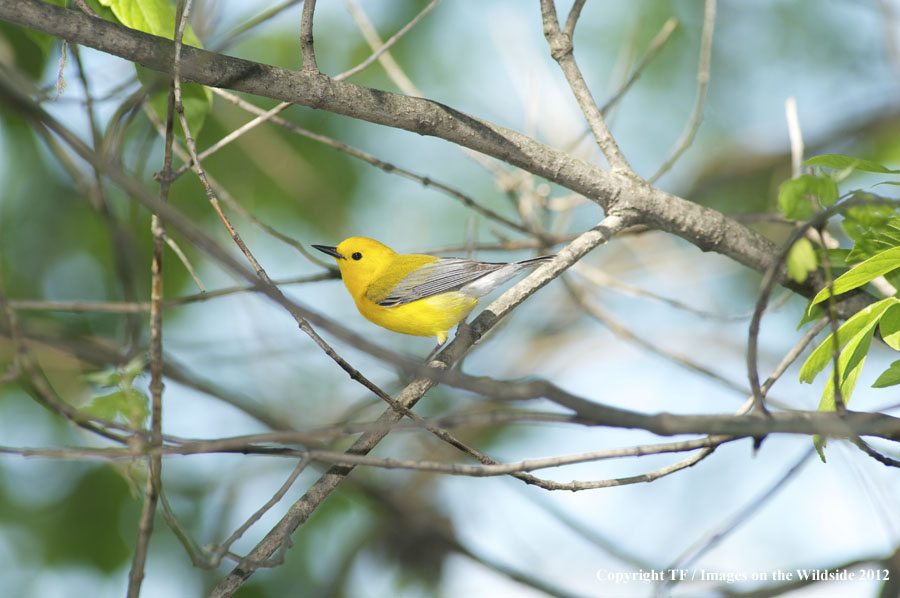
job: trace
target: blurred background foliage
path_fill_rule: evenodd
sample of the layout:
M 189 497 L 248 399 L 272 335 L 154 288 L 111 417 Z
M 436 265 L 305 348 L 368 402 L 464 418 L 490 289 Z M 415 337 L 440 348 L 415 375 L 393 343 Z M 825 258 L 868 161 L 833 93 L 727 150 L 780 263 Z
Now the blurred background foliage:
M 786 95 L 797 96 L 808 155 L 828 150 L 895 165 L 900 157 L 896 5 L 895 1 L 719 2 L 708 100 L 698 139 L 659 186 L 746 221 L 778 242 L 791 228 L 770 220 L 779 184 L 791 174 L 783 105 Z M 525 577 L 534 595 L 552 591 L 535 580 L 589 594 L 590 580 L 570 581 L 562 565 L 520 561 L 505 567 L 503 551 L 485 538 L 459 540 L 460 498 L 479 493 L 483 483 L 519 491 L 518 482 L 454 480 L 417 472 L 359 469 L 295 536 L 285 566 L 261 572 L 237 594 L 246 598 L 270 596 L 459 595 L 468 587 L 491 587 L 500 595 L 525 595 L 515 576 Z M 213 437 L 282 428 L 369 421 L 383 408 L 313 348 L 290 319 L 254 296 L 235 294 L 165 310 L 167 375 L 165 431 L 174 435 Z M 92 171 L 41 135 L 12 108 L 0 102 L 0 266 L 4 296 L 13 301 L 142 302 L 149 300 L 150 216 L 113 184 L 97 185 Z M 511 260 L 528 252 L 495 252 L 496 245 L 515 249 L 523 234 L 483 218 L 434 188 L 381 170 L 331 147 L 266 124 L 204 160 L 205 169 L 255 218 L 302 243 L 334 243 L 355 233 L 376 237 L 402 251 L 480 248 L 483 259 Z M 135 542 L 143 473 L 139 464 L 10 457 L 0 458 L 0 585 L 8 596 L 121 595 Z M 444 2 L 391 49 L 391 55 L 425 96 L 600 162 L 560 74 L 547 56 L 536 2 L 499 1 L 490 3 Z M 694 102 L 703 3 L 693 0 L 587 3 L 575 37 L 576 57 L 601 104 L 623 82 L 667 18 L 678 19 L 676 31 L 609 116 L 610 127 L 638 172 L 648 176 L 673 148 Z M 99 392 L 83 374 L 123 364 L 147 350 L 147 313 L 130 314 L 15 307 L 23 340 L 40 368 L 0 385 L 0 444 L 19 448 L 100 444 L 44 406 L 31 375 L 38 375 L 65 403 L 84 408 Z M 163 145 L 148 117 L 128 98 L 141 90 L 132 64 L 88 49 L 63 54 L 60 41 L 0 21 L 0 63 L 4 77 L 27 82 L 44 107 L 89 142 L 95 138 L 154 191 Z M 456 187 L 492 210 L 566 238 L 596 224 L 600 211 L 557 188 L 500 164 L 484 168 L 447 143 L 294 106 L 280 116 L 313 132 L 347 143 L 390 163 Z M 574 369 L 614 361 L 615 336 L 579 311 L 561 288 L 548 288 L 506 322 L 465 370 L 505 377 L 541 374 L 577 388 L 597 378 Z M 260 458 L 197 456 L 164 461 L 165 490 L 182 525 L 200 545 L 220 541 L 282 483 L 294 464 Z M 655 292 L 735 314 L 753 304 L 757 274 L 704 258 L 683 244 L 646 233 L 612 244 L 588 262 Z M 299 69 L 299 3 L 235 36 L 239 29 L 273 6 L 267 2 L 228 3 L 195 1 L 193 27 L 208 48 L 270 64 Z M 700 362 L 726 347 L 720 366 L 741 381 L 742 328 L 703 328 L 659 308 L 606 290 L 599 295 L 624 318 L 683 348 L 718 337 L 709 352 L 695 353 Z M 196 569 L 158 516 L 144 596 L 202 595 L 226 572 Z M 316 15 L 316 49 L 320 68 L 332 76 L 364 60 L 371 52 L 343 3 L 322 1 Z M 284 287 L 301 302 L 406 353 L 425 355 L 428 343 L 377 330 L 357 316 L 335 281 Z M 328 272 L 231 210 L 242 236 L 275 280 Z M 500 459 L 519 459 L 541 433 L 528 426 L 489 426 L 458 430 L 462 440 Z M 198 180 L 187 174 L 173 184 L 168 199 L 226 247 L 231 241 L 206 202 Z M 443 461 L 460 457 L 429 435 L 390 437 L 377 453 Z M 196 142 L 206 148 L 252 117 L 217 95 Z M 426 417 L 507 409 L 437 387 L 418 408 Z M 394 34 L 427 2 L 361 2 L 383 40 Z M 628 390 L 631 407 L 656 409 L 651 392 L 633 378 L 662 366 L 645 356 L 620 381 L 604 368 L 609 395 Z M 404 380 L 390 368 L 346 346 L 342 352 L 389 392 L 402 388 Z M 210 290 L 237 284 L 177 235 L 173 235 Z M 163 276 L 167 299 L 198 293 L 186 269 L 168 252 Z M 794 301 L 768 346 L 772 361 L 790 340 L 801 302 Z M 360 85 L 397 91 L 393 81 L 377 63 L 350 80 Z M 0 315 L 0 377 L 14 366 L 10 321 Z M 479 500 L 477 519 L 503 518 L 504 505 Z M 551 546 L 581 534 L 557 522 Z M 284 500 L 294 500 L 315 475 L 310 470 Z M 665 386 L 679 388 L 680 369 L 665 369 Z M 251 533 L 233 549 L 245 553 L 258 537 Z M 533 530 L 508 531 L 507 542 L 539 533 Z M 480 562 L 490 581 L 459 562 Z M 85 97 L 91 96 L 95 130 L 87 117 Z M 258 525 L 267 530 L 277 517 L 269 513 Z M 265 110 L 274 102 L 243 97 Z M 668 407 L 690 411 L 696 403 Z M 638 359 L 630 349 L 620 359 Z

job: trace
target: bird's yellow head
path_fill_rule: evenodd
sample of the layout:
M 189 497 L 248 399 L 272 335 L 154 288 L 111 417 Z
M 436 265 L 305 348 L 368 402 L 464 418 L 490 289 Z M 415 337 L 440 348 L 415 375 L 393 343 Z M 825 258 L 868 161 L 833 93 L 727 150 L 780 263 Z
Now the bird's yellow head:
M 366 237 L 352 237 L 343 241 L 335 247 L 319 245 L 313 245 L 313 247 L 335 258 L 340 270 L 342 278 L 347 288 L 354 297 L 361 294 L 394 262 L 398 254 L 388 247 L 377 241 Z

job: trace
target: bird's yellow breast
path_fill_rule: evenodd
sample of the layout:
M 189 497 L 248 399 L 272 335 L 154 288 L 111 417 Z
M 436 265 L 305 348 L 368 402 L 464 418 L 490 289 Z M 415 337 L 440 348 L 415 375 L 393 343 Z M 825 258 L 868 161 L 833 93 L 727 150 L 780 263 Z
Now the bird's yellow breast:
M 395 332 L 417 336 L 437 336 L 439 344 L 447 340 L 447 332 L 465 318 L 477 304 L 477 298 L 467 296 L 457 291 L 449 291 L 409 303 L 392 307 L 383 307 L 367 299 L 365 295 L 354 297 L 358 309 L 362 315 L 372 322 Z

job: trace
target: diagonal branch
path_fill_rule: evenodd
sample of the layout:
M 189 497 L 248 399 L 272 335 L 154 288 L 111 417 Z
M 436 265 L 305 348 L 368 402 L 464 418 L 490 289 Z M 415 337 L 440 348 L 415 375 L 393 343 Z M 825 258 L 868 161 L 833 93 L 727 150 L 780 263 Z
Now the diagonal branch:
M 505 292 L 476 318 L 465 335 L 459 335 L 438 354 L 426 373 L 409 384 L 396 398 L 396 402 L 411 409 L 425 393 L 437 383 L 435 373 L 447 370 L 455 363 L 507 313 L 589 251 L 612 236 L 626 224 L 621 219 L 610 217 L 593 229 L 583 234 L 557 254 L 557 259 L 543 266 Z M 287 542 L 292 534 L 335 489 L 354 468 L 347 465 L 335 465 L 323 474 L 289 510 L 281 520 L 257 545 L 238 566 L 223 579 L 210 595 L 210 598 L 223 598 L 231 595 L 246 582 L 248 578 Z M 389 408 L 379 418 L 373 431 L 365 433 L 345 452 L 349 455 L 366 455 L 385 437 L 390 429 L 403 415 Z
M 613 171 L 622 174 L 634 176 L 634 172 L 612 136 L 574 58 L 572 36 L 583 2 L 576 2 L 572 9 L 564 32 L 560 29 L 554 0 L 541 0 L 541 10 L 544 34 L 549 44 L 551 55 L 561 68 L 600 148 L 603 152 Z
M 686 128 L 673 153 L 648 180 L 652 183 L 659 179 L 663 174 L 669 170 L 693 142 L 702 118 L 710 77 L 710 62 L 717 0 L 705 0 L 703 30 L 701 36 L 701 47 L 697 78 L 698 82 L 697 95 L 693 111 Z

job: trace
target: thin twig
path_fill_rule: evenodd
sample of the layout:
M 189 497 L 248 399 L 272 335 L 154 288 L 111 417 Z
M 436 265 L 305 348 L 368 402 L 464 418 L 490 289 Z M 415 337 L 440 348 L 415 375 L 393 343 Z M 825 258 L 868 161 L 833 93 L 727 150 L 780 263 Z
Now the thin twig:
M 574 35 L 574 31 L 586 0 L 575 0 L 568 16 L 562 33 L 571 39 Z
M 314 48 L 313 31 L 313 18 L 316 4 L 315 0 L 305 0 L 302 13 L 301 22 L 300 42 L 302 57 L 302 69 L 305 71 L 318 72 Z
M 92 301 L 24 300 L 15 300 L 11 299 L 7 301 L 11 308 L 17 310 L 64 311 L 77 313 L 86 312 L 113 313 L 141 313 L 150 311 L 150 302 L 114 302 Z M 205 301 L 216 298 L 238 293 L 253 292 L 258 290 L 255 286 L 244 285 L 208 291 L 177 298 L 164 299 L 161 306 L 166 309 Z M 308 276 L 289 279 L 274 280 L 273 284 L 280 286 L 332 280 L 339 277 L 335 272 L 327 272 Z
M 230 46 L 233 41 L 248 31 L 277 16 L 285 10 L 301 2 L 303 0 L 287 0 L 281 4 L 270 8 L 245 22 L 243 22 L 234 29 L 228 33 L 215 45 L 210 48 L 215 52 L 220 52 Z
M 563 278 L 564 283 L 574 301 L 589 315 L 607 327 L 615 335 L 639 346 L 648 351 L 689 370 L 707 377 L 721 384 L 727 388 L 743 396 L 748 392 L 746 388 L 686 356 L 677 354 L 661 347 L 657 344 L 643 339 L 618 320 L 613 314 L 601 306 L 590 301 L 584 288 L 572 283 L 569 279 Z
M 141 313 L 150 311 L 150 302 L 59 301 L 49 300 L 8 300 L 9 306 L 16 310 L 61 311 L 77 313 Z M 171 308 L 205 301 L 233 294 L 258 291 L 256 287 L 244 285 L 203 292 L 178 298 L 165 299 L 162 303 L 163 310 Z M 272 283 L 278 286 L 332 280 L 339 277 L 331 271 L 324 273 L 290 279 L 276 280 Z
M 809 449 L 801 456 L 791 468 L 777 480 L 764 492 L 752 500 L 739 511 L 723 523 L 714 531 L 696 542 L 682 553 L 667 569 L 687 569 L 703 555 L 724 539 L 729 534 L 752 517 L 754 513 L 762 507 L 799 472 L 813 454 L 813 450 Z M 663 587 L 671 582 L 666 581 L 662 583 Z
M 678 20 L 674 17 L 670 17 L 651 41 L 643 58 L 634 69 L 629 77 L 607 101 L 601 108 L 601 113 L 605 119 L 609 112 L 612 108 L 631 87 L 653 59 L 670 38 L 678 24 Z
M 706 0 L 704 10 L 704 16 L 699 63 L 697 77 L 698 84 L 696 101 L 685 131 L 672 154 L 647 181 L 653 183 L 669 170 L 692 143 L 701 122 L 709 84 L 713 34 L 717 2 L 716 0 Z
M 315 256 L 311 255 L 300 243 L 263 222 L 255 217 L 233 198 L 226 188 L 222 185 L 209 173 L 205 173 L 207 182 L 216 195 L 222 199 L 226 205 L 251 223 L 259 227 L 272 236 L 294 248 L 310 261 L 327 269 L 329 266 Z M 144 113 L 164 138 L 164 126 L 148 103 L 144 103 Z M 178 156 L 187 164 L 193 165 L 193 160 L 187 150 L 176 144 L 174 149 Z M 265 112 L 260 110 L 259 115 Z
M 548 42 L 551 55 L 561 68 L 567 80 L 598 145 L 609 163 L 612 170 L 625 174 L 633 174 L 633 170 L 622 153 L 606 125 L 602 115 L 586 83 L 574 58 L 571 34 L 564 34 L 560 29 L 554 0 L 541 0 L 541 10 L 544 34 Z M 572 30 L 580 10 L 579 2 L 573 7 Z
M 189 260 L 177 243 L 162 230 L 162 235 L 165 242 L 176 255 L 185 267 L 201 292 L 205 292 L 205 288 Z
M 707 447 L 702 448 L 696 453 L 677 462 L 639 475 L 584 484 L 584 488 L 591 487 L 598 488 L 618 486 L 639 483 L 648 483 L 695 465 L 713 453 L 719 442 L 726 441 L 729 437 L 712 435 L 707 437 L 713 444 Z M 814 325 L 786 354 L 761 387 L 761 391 L 764 396 L 772 386 L 825 326 L 827 321 L 823 318 Z M 748 413 L 754 404 L 752 395 L 734 414 L 741 415 Z
M 572 272 L 595 286 L 609 288 L 632 296 L 643 297 L 656 301 L 701 318 L 717 320 L 727 322 L 746 320 L 752 317 L 752 311 L 730 315 L 698 309 L 681 301 L 636 286 L 621 282 L 597 268 L 582 262 L 573 267 Z M 774 305 L 773 310 L 782 306 L 794 296 L 786 292 Z
M 93 17 L 100 18 L 98 14 L 89 6 L 85 0 L 72 0 L 74 5 L 78 7 L 82 11 L 86 14 Z
M 429 12 L 441 1 L 439 0 L 432 0 L 429 4 L 424 7 L 415 17 L 382 45 L 360 64 L 332 78 L 338 81 L 344 80 L 365 69 L 376 60 L 398 41 Z
M 390 78 L 404 94 L 412 96 L 421 97 L 421 93 L 398 65 L 389 52 L 385 51 L 378 56 L 378 60 Z M 374 52 L 381 48 L 384 44 L 370 21 L 356 0 L 344 0 L 347 8 L 370 47 Z
M 356 148 L 326 136 L 310 131 L 291 122 L 278 117 L 272 117 L 270 121 L 290 131 L 331 147 L 364 161 L 389 173 L 394 173 L 420 182 L 423 186 L 435 188 L 459 200 L 468 207 L 493 220 L 504 225 L 529 235 L 535 235 L 534 231 L 499 214 L 483 206 L 464 193 L 448 185 L 429 177 L 416 174 L 410 171 L 379 159 Z M 256 114 L 265 114 L 263 110 L 236 95 L 221 89 L 214 88 L 213 92 L 240 107 Z
M 799 124 L 799 120 L 796 100 L 792 95 L 785 99 L 785 111 L 791 151 L 791 164 L 792 178 L 796 178 L 800 176 L 801 172 L 801 164 L 803 160 L 804 147 L 801 129 Z
M 154 213 L 151 217 L 151 231 L 153 238 L 151 270 L 150 325 L 150 361 L 151 381 L 149 387 L 151 394 L 151 447 L 162 446 L 162 395 L 164 388 L 162 372 L 163 362 L 162 327 L 162 308 L 163 290 L 162 265 L 165 243 L 165 230 L 159 216 Z M 159 495 L 161 491 L 161 468 L 162 460 L 160 455 L 152 455 L 149 460 L 149 474 L 147 478 L 145 496 L 138 527 L 138 539 L 130 570 L 127 594 L 128 598 L 139 598 L 140 594 Z M 191 0 L 179 0 L 176 10 L 176 25 L 173 33 L 175 44 L 173 81 L 168 94 L 166 132 L 163 173 L 167 176 L 171 172 L 174 134 L 174 113 L 176 108 L 183 34 L 190 10 Z M 170 179 L 164 175 L 160 185 L 160 201 L 165 203 L 168 198 Z
M 290 102 L 283 102 L 269 110 L 261 113 L 260 115 L 231 132 L 209 147 L 199 154 L 199 158 L 203 160 L 261 124 L 269 120 L 274 116 L 292 105 Z M 174 171 L 171 175 L 173 179 L 177 178 L 192 168 L 192 162 L 187 162 Z
M 845 410 L 845 406 L 841 386 L 843 376 L 840 368 L 841 346 L 838 330 L 839 326 L 837 315 L 833 279 L 830 260 L 824 238 L 820 237 L 821 241 L 821 257 L 828 295 L 826 302 L 826 315 L 831 326 L 832 354 L 833 369 L 832 373 L 833 395 L 835 410 L 840 413 Z
M 271 498 L 259 509 L 255 512 L 222 543 L 214 549 L 212 557 L 206 565 L 209 568 L 216 568 L 235 542 L 270 509 L 281 500 L 294 483 L 299 476 L 311 462 L 311 458 L 304 456 L 300 460 L 287 479 Z
M 851 442 L 867 455 L 879 462 L 887 466 L 896 468 L 900 467 L 900 460 L 893 459 L 882 454 L 870 447 L 870 446 L 858 436 L 850 439 Z
M 197 455 L 225 453 L 255 454 L 290 458 L 300 457 L 309 462 L 314 461 L 345 467 L 365 466 L 386 469 L 401 469 L 473 477 L 495 477 L 578 464 L 615 459 L 691 451 L 701 448 L 716 446 L 735 439 L 719 436 L 691 440 L 608 449 L 548 457 L 527 459 L 506 463 L 495 462 L 488 464 L 448 463 L 426 460 L 371 456 L 366 454 L 330 450 L 264 446 L 246 443 L 243 438 L 211 440 L 155 447 L 125 446 L 121 448 L 89 448 L 43 449 L 2 447 L 2 452 L 27 456 L 58 457 L 65 454 L 71 457 L 96 457 L 104 459 L 122 459 L 144 456 L 159 457 L 163 455 Z M 235 540 L 259 518 L 255 516 L 243 526 Z M 382 426 L 385 433 L 392 431 L 392 426 Z M 272 505 L 267 503 L 259 517 Z

